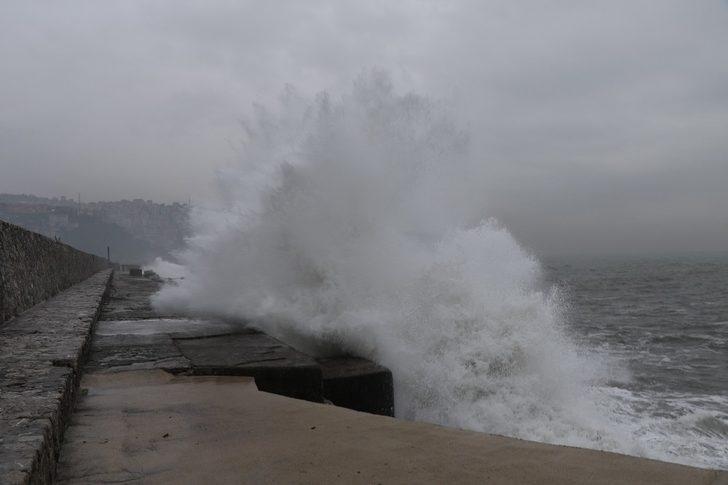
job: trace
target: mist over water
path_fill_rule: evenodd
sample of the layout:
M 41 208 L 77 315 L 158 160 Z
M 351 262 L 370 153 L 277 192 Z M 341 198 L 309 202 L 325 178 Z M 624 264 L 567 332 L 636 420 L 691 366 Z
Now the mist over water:
M 194 209 L 195 235 L 181 256 L 185 278 L 176 285 L 168 285 L 154 298 L 157 308 L 242 318 L 267 332 L 316 353 L 346 352 L 375 360 L 393 371 L 398 417 L 547 442 L 573 445 L 674 460 L 660 445 L 634 434 L 609 389 L 609 381 L 626 373 L 605 356 L 575 342 L 563 322 L 567 305 L 557 287 L 546 285 L 540 264 L 496 221 L 490 218 L 479 182 L 487 171 L 487 154 L 471 152 L 467 135 L 450 121 L 446 107 L 425 97 L 396 91 L 385 74 L 375 72 L 360 76 L 349 93 L 335 99 L 324 93 L 310 100 L 288 87 L 275 110 L 258 107 L 255 118 L 245 126 L 246 137 L 240 164 L 220 174 L 220 200 Z

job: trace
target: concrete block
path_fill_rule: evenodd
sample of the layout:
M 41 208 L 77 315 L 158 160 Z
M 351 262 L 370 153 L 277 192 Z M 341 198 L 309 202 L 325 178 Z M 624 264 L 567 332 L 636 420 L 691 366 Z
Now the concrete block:
M 354 357 L 339 357 L 318 360 L 322 370 L 324 397 L 338 406 L 379 415 L 394 416 L 394 405 L 393 382 L 391 371 L 386 368 L 368 360 Z
M 211 337 L 175 339 L 175 343 L 182 353 L 192 364 L 192 372 L 196 375 L 221 375 L 254 377 L 259 390 L 296 398 L 317 402 L 323 402 L 321 369 L 314 359 L 296 350 L 265 334 L 253 332 Z

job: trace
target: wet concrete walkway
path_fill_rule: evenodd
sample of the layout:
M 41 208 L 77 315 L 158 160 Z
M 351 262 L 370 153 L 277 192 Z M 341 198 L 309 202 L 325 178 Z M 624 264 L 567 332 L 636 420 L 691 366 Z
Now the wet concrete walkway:
M 707 484 L 728 483 L 724 474 L 602 452 L 541 444 L 397 420 L 258 391 L 251 378 L 230 376 L 174 376 L 161 371 L 136 371 L 110 374 L 89 374 L 81 384 L 88 391 L 77 411 L 67 435 L 58 475 L 59 483 L 158 483 L 162 484 L 231 483 L 271 484 L 292 483 L 335 483 L 388 484 L 395 483 L 624 484 Z
M 386 370 L 365 361 L 332 359 L 333 364 L 322 364 L 269 337 L 238 325 L 212 320 L 192 320 L 154 314 L 147 298 L 159 285 L 153 281 L 121 275 L 115 278 L 110 302 L 105 306 L 92 343 L 91 356 L 81 383 L 80 398 L 61 453 L 58 475 L 59 483 L 519 483 L 583 483 L 728 484 L 727 474 L 596 451 L 541 444 L 403 421 L 316 402 L 339 385 L 345 386 L 342 395 L 362 392 L 355 402 L 379 393 L 391 377 Z M 379 401 L 367 405 L 386 414 L 388 403 Z M 293 399 L 280 394 L 308 399 Z
M 150 306 L 150 296 L 160 288 L 161 283 L 145 278 L 116 274 L 112 282 L 111 293 L 103 309 L 95 330 L 90 357 L 85 367 L 87 373 L 111 373 L 138 370 L 160 369 L 175 374 L 198 375 L 229 375 L 254 377 L 258 389 L 291 397 L 318 402 L 329 400 L 336 404 L 364 411 L 387 415 L 393 415 L 393 396 L 391 372 L 371 362 L 351 357 L 319 360 L 302 353 L 272 337 L 251 328 L 240 322 L 230 322 L 212 319 L 192 319 L 171 315 L 158 315 Z

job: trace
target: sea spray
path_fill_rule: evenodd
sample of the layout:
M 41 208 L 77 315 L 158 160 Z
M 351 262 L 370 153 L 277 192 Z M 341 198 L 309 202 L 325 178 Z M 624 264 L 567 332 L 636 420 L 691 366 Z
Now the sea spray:
M 594 387 L 605 378 L 602 366 L 576 347 L 564 328 L 559 290 L 542 286 L 539 263 L 521 248 L 505 228 L 489 218 L 481 178 L 487 173 L 486 154 L 471 153 L 467 135 L 451 122 L 443 106 L 417 94 L 397 94 L 386 75 L 376 72 L 360 76 L 349 93 L 335 99 L 323 92 L 310 101 L 288 88 L 274 112 L 258 107 L 254 119 L 245 125 L 245 141 L 240 165 L 221 174 L 219 204 L 195 208 L 192 219 L 196 231 L 182 257 L 185 278 L 163 288 L 153 301 L 157 308 L 242 318 L 274 335 L 318 353 L 347 352 L 375 360 L 390 368 L 395 378 L 396 410 L 399 417 L 542 441 L 632 452 L 640 451 L 608 423 L 595 398 Z

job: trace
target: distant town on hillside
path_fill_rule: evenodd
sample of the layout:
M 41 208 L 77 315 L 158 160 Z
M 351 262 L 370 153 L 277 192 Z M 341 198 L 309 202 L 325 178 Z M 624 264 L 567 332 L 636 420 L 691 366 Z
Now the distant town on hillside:
M 158 256 L 174 260 L 174 252 L 182 247 L 189 230 L 189 204 L 176 203 L 166 204 L 140 199 L 115 201 L 85 202 L 65 197 L 46 198 L 33 195 L 0 193 L 0 219 L 64 242 L 84 251 L 106 257 L 109 246 L 112 261 L 127 263 L 145 263 Z

